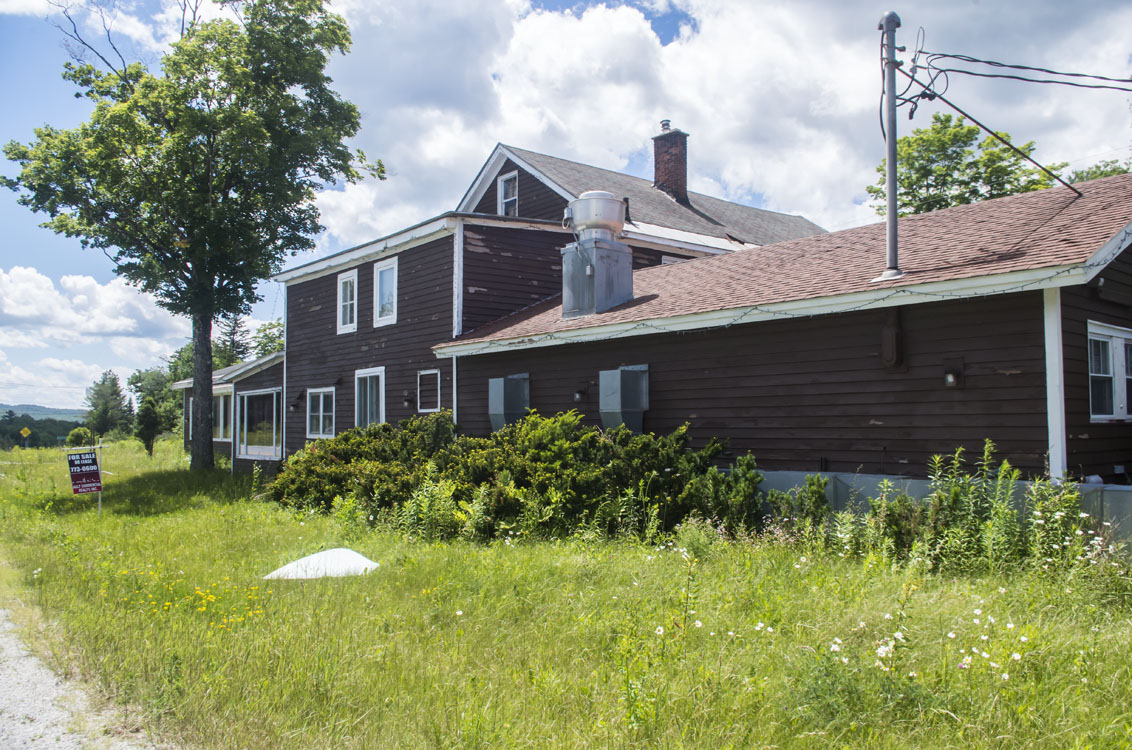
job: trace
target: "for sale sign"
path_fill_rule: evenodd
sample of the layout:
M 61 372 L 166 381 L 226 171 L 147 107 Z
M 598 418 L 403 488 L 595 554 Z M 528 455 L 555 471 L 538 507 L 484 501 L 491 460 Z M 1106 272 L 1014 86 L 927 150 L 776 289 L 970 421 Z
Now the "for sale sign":
M 68 462 L 74 494 L 84 494 L 102 491 L 101 478 L 97 452 L 93 451 L 72 453 L 67 455 Z

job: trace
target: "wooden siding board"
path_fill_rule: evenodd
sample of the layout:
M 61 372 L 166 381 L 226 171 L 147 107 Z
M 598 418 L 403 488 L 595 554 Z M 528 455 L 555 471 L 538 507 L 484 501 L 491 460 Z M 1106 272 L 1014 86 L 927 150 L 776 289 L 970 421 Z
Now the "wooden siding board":
M 362 263 L 358 268 L 358 331 L 346 334 L 336 334 L 337 273 L 292 285 L 287 294 L 288 337 L 286 402 L 284 406 L 287 454 L 293 453 L 306 444 L 306 390 L 314 388 L 335 387 L 335 433 L 355 426 L 354 371 L 383 365 L 386 369 L 385 398 L 386 420 L 392 424 L 416 414 L 417 371 L 439 367 L 430 347 L 451 338 L 452 308 L 453 238 L 445 237 L 398 254 L 398 296 L 397 323 L 373 328 L 373 262 Z M 451 408 L 452 384 L 450 366 L 441 368 L 442 408 Z M 411 405 L 404 406 L 405 394 L 412 395 Z
M 1076 476 L 1100 475 L 1109 479 L 1120 479 L 1114 475 L 1114 466 L 1124 465 L 1127 472 L 1132 470 L 1132 422 L 1092 422 L 1090 418 L 1087 347 L 1087 325 L 1089 320 L 1132 328 L 1132 307 L 1102 298 L 1094 287 L 1079 286 L 1062 289 L 1062 315 L 1068 469 Z M 1132 250 L 1125 250 L 1100 275 L 1106 289 L 1117 289 L 1132 294 Z
M 550 297 L 560 294 L 562 289 L 561 262 L 561 248 L 572 241 L 572 235 L 560 232 L 465 224 L 464 235 L 463 319 L 461 328 L 465 333 Z M 633 247 L 633 268 L 637 269 L 660 264 L 666 253 L 650 248 Z
M 985 437 L 999 444 L 999 454 L 1029 474 L 1043 471 L 1046 442 L 1042 298 L 1038 291 L 978 299 L 935 302 L 903 309 L 906 368 L 902 371 L 887 370 L 880 361 L 880 339 L 886 311 L 865 311 L 803 319 L 767 321 L 702 332 L 672 333 L 461 358 L 458 365 L 461 429 L 478 435 L 489 431 L 486 403 L 487 379 L 513 373 L 531 373 L 531 406 L 544 414 L 578 407 L 588 424 L 597 424 L 597 372 L 629 364 L 649 365 L 650 405 L 644 428 L 665 433 L 688 421 L 697 445 L 714 436 L 729 439 L 731 452 L 753 451 L 760 465 L 768 469 L 817 470 L 823 463 L 833 471 L 895 472 L 924 476 L 929 456 L 964 446 L 972 457 L 980 453 Z M 944 361 L 956 356 L 965 359 L 965 387 L 951 390 L 943 386 Z M 584 387 L 587 391 L 580 403 L 573 402 L 573 392 Z

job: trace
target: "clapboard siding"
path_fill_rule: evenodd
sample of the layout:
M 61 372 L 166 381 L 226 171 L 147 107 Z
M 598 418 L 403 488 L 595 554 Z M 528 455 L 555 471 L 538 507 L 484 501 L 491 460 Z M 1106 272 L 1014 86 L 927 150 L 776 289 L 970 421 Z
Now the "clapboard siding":
M 401 252 L 398 257 L 398 296 L 397 323 L 373 328 L 373 261 L 358 266 L 358 329 L 355 333 L 336 334 L 337 273 L 291 285 L 287 292 L 287 324 L 286 454 L 291 454 L 306 444 L 306 390 L 335 387 L 335 433 L 355 426 L 354 370 L 383 366 L 386 370 L 385 390 L 386 420 L 392 423 L 416 414 L 417 371 L 438 368 L 430 347 L 452 337 L 452 305 L 453 239 L 447 237 Z M 451 408 L 451 367 L 441 367 L 441 407 Z M 407 396 L 412 404 L 403 406 Z
M 282 362 L 233 383 L 235 401 L 239 394 L 252 391 L 276 388 L 282 388 L 283 384 L 284 367 Z M 259 466 L 260 470 L 268 474 L 273 474 L 279 469 L 280 461 L 257 459 L 248 459 L 234 458 L 233 465 L 235 471 L 247 473 L 251 473 L 255 467 Z M 236 425 L 233 430 L 235 438 Z
M 547 298 L 562 293 L 561 248 L 574 240 L 570 233 L 464 224 L 464 287 L 462 332 L 467 332 Z M 651 248 L 632 247 L 634 269 L 657 265 L 669 254 Z
M 880 344 L 887 311 L 866 311 L 804 319 L 768 321 L 684 334 L 663 334 L 460 358 L 458 379 L 461 428 L 476 435 L 487 433 L 487 379 L 522 372 L 530 373 L 531 407 L 546 414 L 578 407 L 589 424 L 598 424 L 598 371 L 625 365 L 649 365 L 650 410 L 645 414 L 645 430 L 667 432 L 687 421 L 698 445 L 712 437 L 729 438 L 731 452 L 752 451 L 764 468 L 924 474 L 928 457 L 963 446 L 974 456 L 988 437 L 998 443 L 1001 455 L 1030 474 L 1044 468 L 1046 443 L 1044 352 L 1040 293 L 1029 292 L 988 298 L 914 305 L 902 309 L 906 366 L 893 371 L 882 366 Z M 958 357 L 963 359 L 964 387 L 950 390 L 944 386 L 944 363 Z M 586 391 L 580 403 L 572 399 L 578 390 Z
M 498 214 L 497 191 L 497 181 L 499 176 L 518 171 L 518 216 L 523 218 L 557 220 L 561 220 L 567 204 L 566 200 L 528 172 L 519 167 L 508 159 L 503 166 L 491 179 L 484 195 L 474 209 L 475 213 Z
M 1123 299 L 1132 300 L 1132 251 L 1125 251 L 1102 272 L 1104 295 L 1094 287 L 1071 287 L 1062 289 L 1062 309 L 1065 370 L 1065 395 L 1068 466 L 1071 473 L 1078 476 L 1099 475 L 1114 480 L 1114 466 L 1124 465 L 1127 472 L 1132 470 L 1132 422 L 1094 423 L 1090 418 L 1087 346 L 1087 322 L 1091 320 L 1132 329 L 1132 308 Z M 1122 300 L 1113 302 L 1112 296 Z

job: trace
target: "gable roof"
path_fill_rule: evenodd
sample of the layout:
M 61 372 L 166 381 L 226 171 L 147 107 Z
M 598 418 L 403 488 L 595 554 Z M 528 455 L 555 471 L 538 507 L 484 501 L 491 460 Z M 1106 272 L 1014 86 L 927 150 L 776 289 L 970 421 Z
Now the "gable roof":
M 510 159 L 568 201 L 589 190 L 606 190 L 621 198 L 629 198 L 629 219 L 645 233 L 649 227 L 658 227 L 757 246 L 824 233 L 823 229 L 806 218 L 747 206 L 688 191 L 689 205 L 683 205 L 645 179 L 498 143 L 458 206 L 458 211 L 473 211 L 506 159 Z
M 885 226 L 884 222 L 748 250 L 635 271 L 633 300 L 603 313 L 564 321 L 558 296 L 473 331 L 453 342 L 433 347 L 438 356 L 444 357 L 680 330 L 692 330 L 773 318 L 805 316 L 1087 283 L 1132 242 L 1132 173 L 1078 184 L 1082 197 L 1065 188 L 1048 189 L 899 219 L 899 258 L 904 277 L 884 282 L 873 281 L 885 267 Z
M 284 352 L 278 351 L 261 358 L 214 370 L 212 376 L 213 387 L 231 384 L 267 369 L 272 366 L 283 362 Z M 190 378 L 174 382 L 170 387 L 175 390 L 186 390 L 193 387 L 193 380 Z

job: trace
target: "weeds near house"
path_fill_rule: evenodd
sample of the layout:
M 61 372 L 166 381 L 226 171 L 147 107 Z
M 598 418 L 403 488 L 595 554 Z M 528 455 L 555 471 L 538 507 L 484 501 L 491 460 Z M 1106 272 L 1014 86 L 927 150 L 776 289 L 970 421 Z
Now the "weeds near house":
M 47 635 L 59 662 L 73 665 L 167 738 L 207 747 L 1024 747 L 1118 747 L 1132 743 L 1129 577 L 1119 547 L 1076 508 L 1072 489 L 1035 482 L 1024 497 L 1007 497 L 998 466 L 972 471 L 942 460 L 935 504 L 919 510 L 890 486 L 857 513 L 809 515 L 809 523 L 734 532 L 710 514 L 692 516 L 665 535 L 658 520 L 644 541 L 640 529 L 662 513 L 637 491 L 608 505 L 606 521 L 581 524 L 566 538 L 547 539 L 543 533 L 563 502 L 542 493 L 516 498 L 515 526 L 487 531 L 483 520 L 497 493 L 450 494 L 438 470 L 407 511 L 369 520 L 369 506 L 348 492 L 327 501 L 333 512 L 321 514 L 251 499 L 251 479 L 219 473 L 190 474 L 178 445 L 158 443 L 152 468 L 139 443 L 110 445 L 103 519 L 88 498 L 71 497 L 60 451 L 19 451 L 3 454 L 0 487 L 0 541 L 28 596 L 62 626 Z M 305 554 L 346 544 L 382 564 L 365 578 L 262 582 L 262 575 Z M 1000 513 L 1007 501 L 1026 506 L 1016 532 Z M 631 532 L 608 536 L 621 517 Z M 940 522 L 944 514 L 956 519 L 957 533 Z

